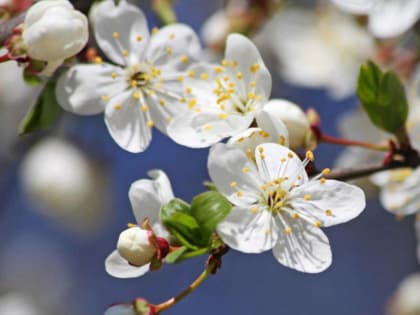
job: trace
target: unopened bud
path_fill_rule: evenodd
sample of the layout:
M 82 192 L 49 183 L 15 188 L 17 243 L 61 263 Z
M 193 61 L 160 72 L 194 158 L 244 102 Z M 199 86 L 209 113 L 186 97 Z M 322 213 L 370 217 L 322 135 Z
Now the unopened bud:
M 149 235 L 149 231 L 142 229 L 139 227 L 134 227 L 127 229 L 120 234 L 119 239 L 117 245 L 117 249 L 120 255 L 125 259 L 132 265 L 137 266 L 142 266 L 150 263 L 155 254 L 157 250 L 155 246 L 150 242 Z

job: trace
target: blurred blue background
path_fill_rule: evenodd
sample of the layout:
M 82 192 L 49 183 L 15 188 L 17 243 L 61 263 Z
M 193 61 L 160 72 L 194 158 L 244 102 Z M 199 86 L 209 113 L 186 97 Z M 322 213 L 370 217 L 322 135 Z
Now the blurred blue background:
M 207 179 L 207 150 L 193 150 L 179 146 L 158 132 L 154 132 L 152 145 L 145 153 L 134 155 L 121 150 L 108 135 L 102 116 L 85 118 L 67 117 L 71 122 L 70 134 L 83 146 L 94 152 L 108 168 L 111 198 L 111 213 L 106 226 L 94 235 L 77 235 L 41 215 L 25 197 L 17 175 L 17 168 L 11 166 L 1 177 L 0 248 L 0 268 L 3 261 L 13 261 L 13 265 L 0 272 L 0 291 L 19 286 L 29 287 L 29 279 L 34 276 L 34 290 L 53 296 L 55 288 L 47 283 L 64 282 L 65 298 L 59 300 L 62 306 L 60 315 L 100 315 L 112 302 L 129 301 L 140 295 L 153 303 L 158 303 L 171 297 L 190 283 L 202 269 L 205 260 L 199 258 L 180 265 L 165 265 L 161 271 L 147 274 L 141 278 L 129 280 L 114 279 L 104 272 L 104 259 L 115 247 L 118 235 L 128 222 L 134 221 L 128 197 L 128 188 L 133 181 L 145 177 L 148 170 L 158 168 L 164 170 L 171 180 L 175 195 L 188 201 L 196 194 L 205 190 L 201 183 Z M 370 199 L 365 212 L 357 220 L 325 230 L 332 245 L 334 258 L 332 267 L 322 274 L 310 275 L 296 272 L 279 265 L 269 252 L 258 255 L 245 255 L 232 251 L 223 259 L 223 268 L 192 295 L 166 313 L 170 314 L 267 314 L 300 315 L 317 314 L 364 315 L 383 314 L 387 300 L 404 276 L 419 269 L 415 255 L 416 244 L 413 227 L 413 218 L 407 218 L 400 222 L 384 211 L 375 199 Z M 356 100 L 332 101 L 324 92 L 293 87 L 283 83 L 274 75 L 273 96 L 290 99 L 305 108 L 314 107 L 319 111 L 325 131 L 336 135 L 337 117 L 356 106 Z M 179 19 L 197 29 L 216 7 L 216 2 L 208 1 L 180 0 L 176 7 Z M 340 148 L 333 146 L 321 145 L 316 152 L 320 167 L 332 166 Z M 148 13 L 152 25 L 157 21 Z M 50 267 L 51 260 L 56 259 L 54 267 Z

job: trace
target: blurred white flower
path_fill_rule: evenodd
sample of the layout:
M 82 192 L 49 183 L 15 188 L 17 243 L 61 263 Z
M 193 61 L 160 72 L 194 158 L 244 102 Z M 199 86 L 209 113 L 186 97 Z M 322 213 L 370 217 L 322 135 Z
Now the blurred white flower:
M 230 20 L 226 10 L 222 9 L 217 11 L 208 18 L 203 24 L 201 30 L 201 36 L 203 40 L 207 47 L 208 47 L 216 52 L 220 51 L 224 43 L 226 38 L 230 32 L 231 26 Z
M 309 160 L 313 160 L 313 154 L 308 150 L 307 157 L 303 162 L 294 153 L 282 145 L 267 143 L 258 146 L 254 153 L 255 160 L 248 157 L 243 151 L 225 144 L 216 144 L 210 151 L 208 163 L 210 177 L 220 192 L 224 194 L 234 206 L 231 212 L 217 227 L 217 231 L 224 242 L 234 249 L 247 253 L 259 253 L 272 249 L 275 257 L 279 263 L 296 270 L 311 273 L 321 272 L 331 264 L 332 256 L 328 239 L 320 228 L 346 222 L 358 216 L 365 209 L 365 197 L 363 191 L 355 186 L 333 180 L 327 180 L 321 176 L 329 171 L 327 170 L 309 181 L 305 168 Z
M 168 178 L 164 172 L 159 170 L 148 172 L 148 175 L 153 179 L 142 179 L 132 183 L 129 192 L 129 198 L 137 223 L 140 224 L 147 218 L 155 234 L 160 237 L 168 238 L 169 234 L 164 227 L 160 224 L 159 217 L 160 208 L 174 198 L 171 186 Z M 106 258 L 105 265 L 107 273 L 114 277 L 121 278 L 132 278 L 144 275 L 150 268 L 149 264 L 138 263 L 138 265 L 131 263 L 127 260 L 128 255 L 120 252 L 122 249 L 122 243 L 119 242 L 121 248 L 115 250 Z M 128 230 L 132 237 L 143 239 L 144 233 L 137 230 Z M 140 244 L 136 242 L 132 244 L 135 247 Z M 146 253 L 147 258 L 151 252 Z M 123 235 L 123 242 L 126 235 Z M 144 260 L 148 263 L 148 258 Z M 133 231 L 137 233 L 132 234 Z
M 271 92 L 271 76 L 254 44 L 244 36 L 237 34 L 232 34 L 227 38 L 225 56 L 220 65 L 200 64 L 192 66 L 189 70 L 189 76 L 185 78 L 184 85 L 187 95 L 187 101 L 190 111 L 186 114 L 173 120 L 168 129 L 168 135 L 179 144 L 194 148 L 207 147 L 227 137 L 232 136 L 247 129 L 266 102 Z
M 103 199 L 105 194 L 103 190 L 105 185 L 104 176 L 93 164 L 83 152 L 69 142 L 58 138 L 46 138 L 34 145 L 25 156 L 21 166 L 20 177 L 25 190 L 42 214 L 76 231 L 90 233 L 102 227 L 107 217 L 106 201 Z
M 182 81 L 185 74 L 185 69 L 200 51 L 199 39 L 190 27 L 182 24 L 173 24 L 165 27 L 149 36 L 149 32 L 146 18 L 141 10 L 123 0 L 117 6 L 113 0 L 105 0 L 94 7 L 92 12 L 96 41 L 108 58 L 116 64 L 103 63 L 98 56 L 96 65 L 78 65 L 73 67 L 59 79 L 56 90 L 59 103 L 66 110 L 82 115 L 91 115 L 105 111 L 105 122 L 111 135 L 118 145 L 130 152 L 136 153 L 144 151 L 149 145 L 152 137 L 151 129 L 154 125 L 165 134 L 167 126 L 172 118 L 188 108 L 182 103 L 183 97 Z
M 357 14 L 367 14 L 369 18 L 368 25 L 369 30 L 377 37 L 384 38 L 394 37 L 403 33 L 413 26 L 420 17 L 420 1 L 416 0 L 330 0 L 340 8 L 346 11 Z
M 269 46 L 278 60 L 278 70 L 285 79 L 294 84 L 310 87 L 326 88 L 333 97 L 340 98 L 355 94 L 356 82 L 360 64 L 373 54 L 374 42 L 370 35 L 349 16 L 330 9 L 316 11 L 293 8 L 282 11 L 273 17 L 268 23 L 260 35 L 265 38 L 264 43 Z
M 19 293 L 7 293 L 7 294 L 0 296 L 0 314 L 9 315 L 45 315 L 45 311 L 41 310 L 31 299 L 23 294 Z
M 48 62 L 47 73 L 52 73 L 66 59 L 77 54 L 86 45 L 88 38 L 88 24 L 87 17 L 80 12 L 75 10 L 69 0 L 44 0 L 36 3 L 27 11 L 24 22 L 23 31 L 23 40 L 26 46 L 27 53 L 31 58 Z
M 131 305 L 115 305 L 109 308 L 108 308 L 104 314 L 105 315 L 137 315 Z
M 406 277 L 400 284 L 393 297 L 392 298 L 389 310 L 388 310 L 390 315 L 420 315 L 420 273 L 415 273 Z

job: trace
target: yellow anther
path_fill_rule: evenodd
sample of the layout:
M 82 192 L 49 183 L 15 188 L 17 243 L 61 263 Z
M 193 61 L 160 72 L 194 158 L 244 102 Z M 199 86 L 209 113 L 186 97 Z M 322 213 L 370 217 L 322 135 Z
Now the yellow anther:
M 251 92 L 249 93 L 248 94 L 248 99 L 253 100 L 255 98 L 255 94 Z
M 149 120 L 147 123 L 147 127 L 152 128 L 155 124 L 153 120 Z
M 316 221 L 315 223 L 314 221 L 314 226 L 318 228 L 320 228 L 322 224 L 320 221 Z
M 240 137 L 237 141 L 240 142 L 242 142 L 246 139 L 244 137 Z M 251 150 L 249 149 L 248 149 L 249 151 Z
M 122 108 L 120 104 L 115 104 L 114 107 L 115 110 L 120 110 Z
M 232 181 L 230 184 L 230 188 L 231 187 L 233 188 L 237 186 L 237 182 L 236 181 Z
M 177 80 L 181 82 L 184 80 L 184 77 L 180 75 L 180 76 L 177 77 Z
M 322 184 L 324 184 L 326 181 L 326 179 L 324 178 L 320 178 L 319 182 Z
M 132 223 L 128 223 L 127 226 L 128 228 L 132 228 L 137 226 L 136 225 Z
M 282 135 L 279 137 L 279 144 L 284 146 L 286 141 L 285 137 Z
M 250 169 L 249 167 L 243 167 L 242 170 L 242 172 L 247 173 L 251 170 Z
M 314 155 L 313 152 L 309 150 L 310 151 L 307 151 L 305 155 L 308 160 L 313 161 L 314 161 L 315 157 L 314 159 Z
M 239 197 L 243 196 L 243 193 L 242 192 L 238 190 L 236 193 L 237 196 Z
M 201 110 L 200 108 L 195 108 L 194 111 L 198 113 L 202 111 Z
M 258 150 L 260 153 L 263 153 L 264 149 L 263 147 L 259 147 Z
M 331 170 L 328 168 L 326 168 L 322 170 L 322 174 L 325 175 L 326 175 L 330 174 Z
M 293 153 L 289 152 L 288 154 L 288 158 L 293 158 L 294 157 Z
M 266 228 L 264 231 L 265 236 L 266 235 L 270 234 L 270 229 Z
M 262 130 L 260 131 L 259 132 L 260 136 L 264 138 L 268 138 L 270 136 L 269 133 L 265 132 L 267 131 Z
M 111 77 L 114 79 L 118 78 L 117 77 L 117 73 L 116 72 L 112 72 Z
M 332 211 L 330 209 L 326 209 L 328 210 L 325 210 L 325 215 L 328 216 L 332 216 Z
M 110 97 L 106 95 L 102 95 L 104 96 L 101 96 L 101 100 L 103 101 L 107 101 L 111 98 Z
M 124 57 L 128 57 L 129 53 L 128 50 L 123 50 L 123 52 L 122 52 Z
M 207 80 L 208 78 L 208 74 L 206 73 L 201 73 L 200 78 L 203 80 Z
M 229 63 L 228 62 L 226 59 L 223 59 L 221 62 L 221 64 L 225 67 L 227 67 Z
M 311 196 L 309 194 L 305 194 L 303 197 L 303 199 L 307 201 L 311 199 Z
M 226 119 L 228 116 L 228 114 L 224 112 L 222 113 L 221 113 L 217 116 L 221 119 Z
M 192 78 L 195 77 L 195 73 L 194 70 L 189 70 L 188 72 L 188 76 Z
M 192 88 L 190 87 L 186 87 L 185 90 L 187 94 L 188 92 L 188 94 L 192 93 Z
M 186 103 L 186 98 L 185 97 L 181 97 L 180 100 L 181 103 Z
M 224 76 L 223 79 L 225 81 L 229 81 L 229 76 Z
M 103 62 L 102 58 L 98 56 L 94 58 L 94 63 L 98 64 L 102 64 Z
M 172 54 L 172 48 L 171 47 L 167 47 L 166 50 L 167 54 L 170 55 Z
M 196 99 L 194 99 L 194 98 L 190 100 L 188 105 L 189 109 L 191 109 L 195 106 L 197 102 Z
M 170 40 L 173 40 L 175 38 L 175 34 L 173 33 L 171 33 L 169 37 Z
M 260 159 L 264 160 L 266 156 L 264 154 L 260 154 Z
M 295 219 L 299 219 L 300 217 L 300 215 L 296 212 L 295 211 L 292 215 L 293 218 Z
M 274 207 L 278 209 L 281 209 L 283 206 L 283 202 L 282 201 L 278 201 L 275 205 Z
M 208 124 L 204 126 L 203 129 L 207 131 L 211 130 L 213 127 L 212 125 Z
M 234 67 L 236 67 L 238 64 L 236 60 L 232 60 L 231 62 L 231 66 Z
M 243 74 L 240 72 L 238 72 L 237 75 L 236 75 L 239 80 L 241 80 L 243 78 Z
M 292 232 L 292 228 L 288 226 L 288 227 L 285 228 L 284 231 L 286 234 L 290 234 Z
M 118 32 L 113 32 L 113 35 L 112 35 L 114 39 L 118 39 L 120 35 Z
M 252 207 L 251 210 L 252 213 L 254 214 L 258 213 L 259 209 L 258 207 Z
M 215 72 L 218 73 L 222 73 L 223 72 L 223 68 L 220 66 L 216 66 L 215 68 Z
M 260 68 L 260 64 L 256 63 L 254 64 L 250 67 L 250 71 L 254 73 L 258 71 Z
M 160 99 L 159 103 L 161 106 L 165 106 L 166 102 L 164 99 Z
M 152 34 L 156 34 L 159 30 L 157 27 L 153 27 L 152 32 Z
M 130 83 L 131 87 L 136 87 L 137 85 L 137 81 L 135 80 L 131 80 Z
M 140 108 L 141 108 L 142 112 L 147 112 L 148 110 L 148 106 L 146 104 L 142 104 Z
M 136 37 L 136 39 L 139 43 L 140 42 L 142 41 L 143 37 L 139 35 Z
M 133 98 L 138 100 L 139 98 L 140 100 L 141 94 L 138 92 L 134 92 L 133 94 Z
M 188 57 L 186 55 L 182 55 L 184 56 L 181 56 L 181 62 L 183 63 L 187 63 L 188 61 Z
M 252 88 L 256 86 L 256 82 L 255 81 L 251 81 L 250 84 L 251 89 Z

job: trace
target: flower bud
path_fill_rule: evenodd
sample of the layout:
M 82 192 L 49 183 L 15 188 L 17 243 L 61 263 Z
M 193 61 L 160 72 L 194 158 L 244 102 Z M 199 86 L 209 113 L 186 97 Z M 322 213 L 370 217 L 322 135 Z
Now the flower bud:
M 306 136 L 310 129 L 309 123 L 305 114 L 299 106 L 286 100 L 277 99 L 273 99 L 266 104 L 256 118 L 258 126 L 269 133 L 277 128 L 276 126 L 282 123 L 285 125 L 288 131 L 290 148 L 295 149 L 305 146 Z
M 391 302 L 389 313 L 393 315 L 420 315 L 420 273 L 416 273 L 409 276 L 403 280 L 396 292 Z
M 24 21 L 23 40 L 26 46 L 28 56 L 34 59 L 48 62 L 57 67 L 66 59 L 77 54 L 86 45 L 88 38 L 88 22 L 86 17 L 81 13 L 75 10 L 70 2 L 66 0 L 45 0 L 35 3 L 28 11 Z
M 156 247 L 151 242 L 149 238 L 149 231 L 142 229 L 139 227 L 132 227 L 127 229 L 120 234 L 119 239 L 117 245 L 117 249 L 120 255 L 125 259 L 132 265 L 139 267 L 150 263 L 153 257 L 157 251 Z

